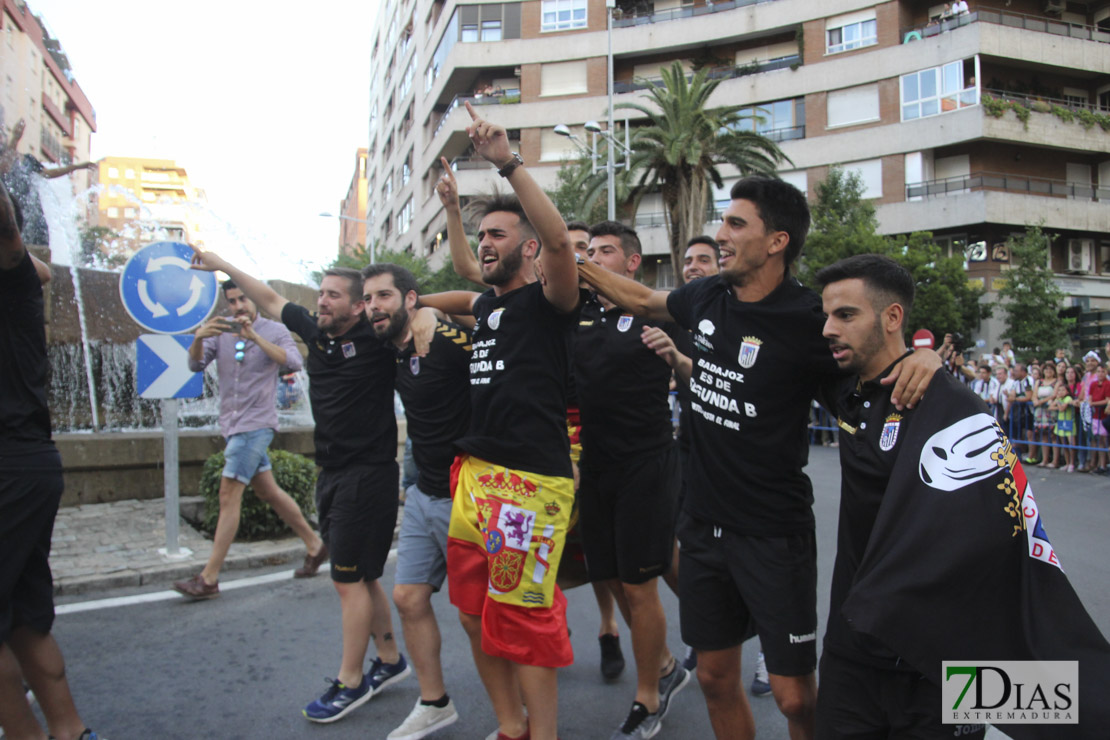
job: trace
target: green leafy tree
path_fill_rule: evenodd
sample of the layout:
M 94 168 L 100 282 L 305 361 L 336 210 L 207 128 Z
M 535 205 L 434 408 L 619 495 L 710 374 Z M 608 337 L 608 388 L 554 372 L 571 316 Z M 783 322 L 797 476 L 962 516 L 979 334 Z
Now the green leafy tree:
M 564 159 L 556 174 L 557 182 L 555 189 L 546 192 L 566 221 L 580 220 L 592 225 L 606 218 L 606 201 L 600 197 L 595 197 L 591 203 L 586 203 L 584 192 L 592 174 L 592 163 L 588 157 Z
M 863 198 L 863 184 L 858 174 L 833 167 L 825 180 L 816 187 L 816 201 L 811 209 L 812 224 L 799 266 L 798 277 L 806 285 L 818 290 L 815 276 L 819 270 L 841 259 L 858 254 L 881 254 L 895 260 L 910 272 L 915 284 L 915 305 L 906 325 L 907 337 L 920 328 L 927 328 L 937 336 L 958 332 L 966 335 L 978 327 L 980 319 L 990 315 L 990 308 L 979 303 L 983 290 L 969 284 L 962 256 L 947 257 L 928 232 L 916 232 L 907 236 L 884 237 L 877 232 L 878 225 L 874 205 Z
M 1007 332 L 1020 359 L 1046 355 L 1058 347 L 1068 346 L 1068 333 L 1069 320 L 1061 319 L 1058 313 L 1065 294 L 1055 281 L 1055 277 L 1048 263 L 1053 238 L 1044 232 L 1041 224 L 1027 225 L 1024 235 L 1007 239 L 1012 268 L 1005 273 L 1004 286 L 998 291 L 999 303 L 1006 317 Z
M 84 265 L 91 266 L 103 265 L 113 269 L 125 264 L 129 256 L 120 245 L 120 234 L 111 228 L 102 226 L 90 226 L 86 225 L 79 230 L 79 238 L 81 246 L 81 258 Z
M 457 275 L 452 268 L 449 260 L 438 270 L 431 269 L 425 258 L 415 256 L 407 252 L 380 252 L 376 254 L 376 262 L 390 262 L 403 267 L 412 272 L 422 293 L 432 293 L 453 290 L 474 290 L 475 286 Z M 360 270 L 371 262 L 369 249 L 362 245 L 357 245 L 348 252 L 342 253 L 327 267 L 332 268 L 340 267 Z M 313 277 L 318 284 L 323 276 L 322 271 L 313 272 Z
M 702 232 L 706 220 L 711 186 L 724 187 L 718 166 L 726 163 L 735 166 L 742 175 L 759 174 L 773 175 L 779 164 L 788 159 L 773 141 L 754 132 L 739 130 L 740 123 L 753 118 L 742 106 L 707 108 L 708 99 L 722 80 L 708 80 L 708 68 L 700 69 L 688 80 L 681 63 L 677 62 L 661 71 L 664 84 L 648 88 L 646 103 L 621 103 L 616 107 L 633 109 L 648 118 L 648 124 L 635 130 L 628 170 L 636 180 L 637 193 L 660 192 L 663 199 L 674 274 L 681 281 L 683 252 L 688 239 Z

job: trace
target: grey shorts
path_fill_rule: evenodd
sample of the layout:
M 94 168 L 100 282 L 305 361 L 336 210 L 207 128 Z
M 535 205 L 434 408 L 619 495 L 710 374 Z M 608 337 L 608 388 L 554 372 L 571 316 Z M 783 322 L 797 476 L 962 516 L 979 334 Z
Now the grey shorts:
M 407 488 L 401 527 L 399 535 L 395 584 L 430 584 L 434 591 L 439 591 L 446 576 L 446 561 L 448 530 L 452 507 L 452 499 L 428 496 L 415 485 Z

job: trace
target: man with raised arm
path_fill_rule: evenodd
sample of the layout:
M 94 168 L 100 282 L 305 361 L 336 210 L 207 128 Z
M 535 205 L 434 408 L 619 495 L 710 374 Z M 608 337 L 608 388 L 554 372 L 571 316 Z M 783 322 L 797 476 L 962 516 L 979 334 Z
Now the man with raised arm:
M 495 737 L 555 740 L 557 723 L 557 669 L 574 660 L 566 627 L 566 601 L 555 582 L 573 502 L 573 482 L 566 426 L 566 392 L 571 340 L 580 300 L 573 250 L 564 223 L 554 205 L 511 150 L 505 129 L 480 119 L 468 102 L 472 123 L 467 130 L 477 153 L 495 166 L 520 199 L 495 195 L 485 205 L 478 237 L 482 282 L 494 287 L 482 294 L 461 291 L 422 297 L 422 302 L 451 314 L 472 314 L 477 318 L 470 368 L 472 418 L 468 434 L 455 443 L 461 453 L 453 469 L 454 499 L 449 536 L 448 578 L 450 595 L 471 642 L 475 661 L 500 725 Z M 544 281 L 529 281 L 542 244 Z M 448 210 L 448 221 L 461 218 L 456 210 Z M 461 219 L 454 226 L 449 233 L 461 233 Z
M 808 455 L 806 433 L 810 404 L 819 381 L 839 373 L 821 334 L 824 319 L 819 298 L 791 277 L 788 269 L 800 253 L 810 222 L 805 196 L 788 183 L 767 177 L 749 177 L 736 182 L 718 235 L 721 274 L 697 280 L 667 294 L 586 264 L 579 271 L 602 295 L 635 314 L 675 322 L 694 333 L 691 379 L 691 460 L 684 512 L 680 525 L 680 616 L 683 641 L 698 651 L 698 676 L 717 738 L 732 740 L 752 738 L 756 728 L 740 679 L 740 644 L 759 634 L 773 692 L 793 738 L 813 738 L 816 695 L 816 560 L 811 483 L 803 471 Z M 916 403 L 923 383 L 939 363 L 933 355 L 917 367 L 906 366 L 895 389 L 895 397 Z
M 210 556 L 203 570 L 191 578 L 172 584 L 176 591 L 195 600 L 218 597 L 220 571 L 238 529 L 244 490 L 249 483 L 259 499 L 269 504 L 284 522 L 306 543 L 305 565 L 295 571 L 295 577 L 312 577 L 326 558 L 323 542 L 312 530 L 297 504 L 275 481 L 267 450 L 278 425 L 276 406 L 278 372 L 296 372 L 304 364 L 288 330 L 282 324 L 260 316 L 257 307 L 232 280 L 227 280 L 221 286 L 233 318 L 214 317 L 197 329 L 189 349 L 189 368 L 195 372 L 203 371 L 213 360 L 217 362 L 220 403 L 219 427 L 227 442 L 219 490 L 219 515 Z
M 195 247 L 194 268 L 209 271 L 224 271 L 259 309 L 277 317 L 304 340 L 309 352 L 307 365 L 314 422 L 315 462 L 322 468 L 317 480 L 316 501 L 321 533 L 330 559 L 331 576 L 340 600 L 342 619 L 342 654 L 339 672 L 323 695 L 303 709 L 304 717 L 315 722 L 334 722 L 370 699 L 372 694 L 411 672 L 393 637 L 389 600 L 379 581 L 392 542 L 398 506 L 397 430 L 393 407 L 394 354 L 377 336 L 364 315 L 363 280 L 357 270 L 338 268 L 326 270 L 320 284 L 316 315 L 280 296 L 266 284 L 235 267 L 217 255 Z M 375 642 L 378 656 L 364 675 L 363 663 L 371 637 Z M 436 320 L 433 311 L 420 312 L 425 337 Z M 319 565 L 310 559 L 306 566 Z
M 42 285 L 50 275 L 30 254 L 21 240 L 22 216 L 5 186 L 0 185 L 0 730 L 8 738 L 47 738 L 25 696 L 24 679 L 32 690 L 52 736 L 62 740 L 96 740 L 96 734 L 85 727 L 77 711 L 66 678 L 65 661 L 51 631 L 55 614 L 49 556 L 53 528 L 64 485 L 61 458 L 52 440 L 46 389 L 48 366 Z

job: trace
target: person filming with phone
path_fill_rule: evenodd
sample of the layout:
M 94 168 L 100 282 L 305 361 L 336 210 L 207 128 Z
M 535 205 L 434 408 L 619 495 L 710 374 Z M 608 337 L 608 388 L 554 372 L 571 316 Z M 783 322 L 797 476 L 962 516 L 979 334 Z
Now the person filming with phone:
M 210 556 L 205 568 L 191 579 L 174 583 L 175 591 L 193 599 L 210 599 L 219 595 L 218 578 L 225 558 L 238 529 L 243 491 L 249 483 L 258 497 L 269 504 L 286 524 L 305 541 L 306 553 L 304 565 L 294 572 L 296 577 L 313 577 L 327 556 L 327 548 L 307 522 L 298 505 L 277 483 L 273 475 L 267 449 L 277 427 L 276 395 L 278 372 L 294 372 L 304 365 L 288 329 L 282 323 L 261 317 L 256 306 L 233 281 L 228 280 L 221 285 L 232 316 L 212 318 L 196 330 L 189 352 L 189 366 L 194 372 L 203 370 L 213 360 L 217 361 L 220 402 L 219 425 L 227 443 L 219 493 L 219 516 Z

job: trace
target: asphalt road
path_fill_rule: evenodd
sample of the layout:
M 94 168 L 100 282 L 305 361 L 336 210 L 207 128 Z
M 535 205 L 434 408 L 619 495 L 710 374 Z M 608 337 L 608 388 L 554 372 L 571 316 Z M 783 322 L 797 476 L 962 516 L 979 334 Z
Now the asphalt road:
M 326 688 L 323 678 L 335 675 L 339 658 L 339 601 L 326 576 L 304 581 L 285 579 L 225 592 L 213 602 L 187 603 L 178 598 L 59 614 L 54 631 L 67 657 L 69 679 L 85 722 L 111 740 L 210 738 L 383 738 L 404 719 L 419 695 L 415 677 L 389 688 L 343 720 L 332 725 L 312 725 L 300 715 L 301 708 Z M 1110 633 L 1110 559 L 1106 558 L 1106 532 L 1110 523 L 1110 479 L 1057 472 L 1040 473 L 1034 467 L 1031 480 L 1052 541 L 1071 580 L 1104 633 Z M 581 587 L 568 592 L 576 663 L 560 672 L 560 735 L 567 739 L 605 739 L 622 720 L 632 700 L 635 684 L 627 629 L 621 635 L 629 666 L 619 681 L 604 683 L 598 669 L 597 618 L 591 590 Z M 443 660 L 449 691 L 460 710 L 460 721 L 432 736 L 448 740 L 484 738 L 496 724 L 472 662 L 467 642 L 445 592 L 433 599 L 444 637 Z M 837 450 L 814 447 L 808 472 L 814 481 L 820 566 L 818 610 L 823 629 L 835 542 L 839 481 Z M 701 690 L 693 680 L 674 702 L 659 738 L 712 738 Z M 786 724 L 770 698 L 752 699 L 760 738 L 787 738 Z M 676 599 L 662 586 L 672 649 L 680 652 Z M 744 677 L 750 682 L 757 648 L 754 640 L 744 647 Z M 135 596 L 135 592 L 97 594 L 97 599 Z M 387 590 L 392 584 L 392 564 L 384 577 Z M 400 622 L 394 613 L 395 631 L 400 634 Z

